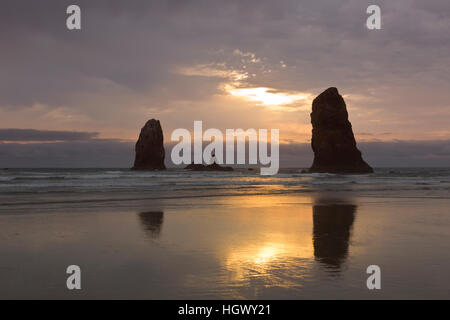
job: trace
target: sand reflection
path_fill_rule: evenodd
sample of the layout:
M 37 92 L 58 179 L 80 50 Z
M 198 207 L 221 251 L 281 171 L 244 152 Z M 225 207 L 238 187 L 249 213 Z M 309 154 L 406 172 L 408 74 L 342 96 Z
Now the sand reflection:
M 159 237 L 161 233 L 162 226 L 164 221 L 164 212 L 160 211 L 149 211 L 145 212 L 140 212 L 138 215 L 142 226 L 145 231 L 147 236 L 151 239 L 155 239 Z
M 342 264 L 346 259 L 348 255 L 349 244 L 352 228 L 357 210 L 357 206 L 352 204 L 331 204 L 324 201 L 320 201 L 313 206 L 313 237 L 314 255 L 315 259 L 327 267 L 333 269 L 340 270 Z
M 287 200 L 284 205 L 273 207 L 269 210 L 261 210 L 257 216 L 253 213 L 259 208 L 249 208 L 244 214 L 239 216 L 238 224 L 245 225 L 246 232 L 237 232 L 229 235 L 235 244 L 237 241 L 241 245 L 226 248 L 225 261 L 225 266 L 234 281 L 251 281 L 257 278 L 266 284 L 286 287 L 299 284 L 299 280 L 312 276 L 314 264 L 318 262 L 332 273 L 340 270 L 348 255 L 350 238 L 357 209 L 357 205 L 329 200 L 315 199 L 312 206 L 299 203 L 290 203 L 289 199 L 283 199 Z M 248 198 L 241 202 L 248 207 L 252 207 Z M 253 199 L 258 202 L 265 199 Z
M 289 287 L 293 282 L 293 278 L 301 278 L 305 276 L 314 261 L 314 254 L 311 242 L 312 209 L 310 205 L 286 206 L 280 206 L 265 208 L 257 207 L 270 199 L 262 197 L 254 197 L 254 207 L 248 198 L 242 200 L 241 205 L 248 207 L 237 216 L 240 227 L 235 233 L 229 235 L 234 245 L 230 246 L 223 244 L 225 268 L 231 281 L 242 282 L 253 282 L 257 281 L 269 286 Z
M 357 210 L 357 206 L 346 200 L 319 199 L 293 196 L 260 196 L 223 198 L 210 200 L 214 205 L 214 213 L 211 213 L 210 206 L 199 207 L 167 216 L 168 220 L 164 222 L 164 213 L 160 211 L 139 212 L 138 216 L 141 226 L 150 240 L 162 237 L 161 231 L 164 223 L 164 239 L 159 239 L 164 243 L 177 243 L 176 247 L 169 246 L 165 249 L 181 256 L 189 256 L 190 271 L 183 280 L 183 286 L 198 290 L 210 290 L 216 294 L 214 288 L 219 285 L 228 288 L 227 295 L 238 297 L 248 287 L 264 290 L 271 288 L 275 290 L 299 290 L 324 273 L 334 276 L 341 273 L 342 267 L 348 256 L 352 230 Z M 251 296 L 258 293 L 253 292 L 247 293 Z

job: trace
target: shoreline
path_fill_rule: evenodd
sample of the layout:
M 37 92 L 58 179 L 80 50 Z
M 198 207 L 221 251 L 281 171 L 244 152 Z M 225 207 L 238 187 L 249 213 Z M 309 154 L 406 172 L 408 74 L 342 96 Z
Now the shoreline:
M 92 199 L 92 193 L 88 199 L 78 199 L 55 201 L 44 201 L 17 203 L 4 203 L 0 204 L 0 215 L 28 214 L 29 211 L 45 212 L 46 211 L 52 212 L 64 210 L 87 211 L 107 208 L 111 209 L 118 208 L 138 208 L 147 206 L 153 204 L 164 204 L 164 206 L 177 208 L 182 202 L 191 205 L 197 201 L 209 203 L 221 202 L 229 198 L 243 199 L 248 198 L 269 198 L 275 201 L 286 199 L 311 199 L 306 202 L 301 202 L 301 204 L 310 205 L 314 204 L 314 199 L 335 199 L 337 204 L 344 199 L 358 199 L 373 203 L 382 203 L 388 200 L 391 202 L 401 202 L 405 201 L 409 202 L 434 201 L 450 201 L 450 197 L 444 196 L 422 195 L 412 194 L 408 191 L 404 191 L 405 195 L 392 195 L 370 194 L 358 192 L 340 191 L 308 191 L 300 192 L 296 191 L 286 192 L 259 193 L 223 194 L 182 195 L 176 196 L 166 196 L 150 197 L 146 196 L 129 198 L 120 198 Z M 173 204 L 174 199 L 178 201 L 178 204 Z
M 154 201 L 128 201 L 118 206 L 117 202 L 96 206 L 63 207 L 26 209 L 0 215 L 1 239 L 0 298 L 76 299 L 80 298 L 107 299 L 238 299 L 389 299 L 448 298 L 448 283 L 445 272 L 450 266 L 446 245 L 449 234 L 448 199 L 394 199 L 390 200 L 331 193 L 290 195 L 184 198 L 175 203 L 170 199 Z M 65 268 L 70 264 L 80 265 L 83 276 L 83 290 L 75 295 L 65 288 Z M 373 264 L 380 265 L 383 271 L 383 290 L 375 294 L 365 288 L 366 266 Z

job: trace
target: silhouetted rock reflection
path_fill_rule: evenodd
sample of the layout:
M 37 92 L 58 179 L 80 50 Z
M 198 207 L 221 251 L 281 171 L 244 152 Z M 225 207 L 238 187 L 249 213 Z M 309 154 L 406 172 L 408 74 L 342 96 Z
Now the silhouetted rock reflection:
M 158 238 L 160 235 L 163 222 L 164 218 L 164 212 L 160 211 L 151 211 L 147 212 L 140 212 L 138 215 L 141 223 L 148 236 L 153 239 Z
M 347 257 L 350 237 L 352 227 L 355 217 L 357 206 L 352 204 L 315 204 L 313 207 L 313 242 L 315 259 L 326 265 L 327 267 L 335 269 L 340 269 L 341 265 Z

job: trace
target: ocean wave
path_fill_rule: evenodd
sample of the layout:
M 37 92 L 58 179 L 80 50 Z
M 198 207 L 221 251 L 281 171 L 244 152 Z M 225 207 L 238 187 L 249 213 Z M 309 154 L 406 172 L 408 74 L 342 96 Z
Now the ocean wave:
M 310 177 L 319 178 L 324 177 L 337 176 L 337 174 L 329 173 L 302 173 L 300 172 L 296 174 L 293 174 L 293 176 L 297 176 Z
M 367 190 L 371 188 L 383 191 L 390 190 L 408 190 L 419 189 L 450 190 L 450 183 L 428 183 L 424 182 L 408 183 L 395 182 L 385 183 L 362 183 L 354 181 L 250 181 L 137 181 L 131 182 L 122 181 L 108 182 L 96 181 L 88 182 L 84 181 L 76 182 L 59 182 L 41 181 L 30 183 L 20 183 L 0 182 L 0 192 L 16 192 L 20 190 L 28 192 L 33 191 L 38 192 L 48 189 L 48 191 L 64 189 L 68 191 L 78 192 L 81 189 L 91 190 L 114 191 L 115 189 L 132 190 L 138 191 L 143 190 L 159 190 L 163 188 L 167 190 L 174 189 L 185 190 L 203 188 L 225 187 L 228 188 L 252 187 L 259 188 L 290 188 L 294 187 L 303 188 L 315 188 L 323 190 L 327 189 L 338 190 L 344 190 L 344 188 L 350 188 L 353 190 Z
M 393 190 L 450 190 L 450 169 L 414 169 L 396 170 L 394 174 L 389 170 L 379 170 L 374 174 L 352 175 L 345 175 L 321 173 L 301 173 L 298 169 L 288 170 L 282 169 L 278 175 L 272 176 L 260 176 L 258 171 L 238 170 L 231 172 L 196 172 L 180 170 L 172 170 L 152 172 L 124 170 L 113 170 L 79 169 L 75 170 L 11 170 L 0 175 L 0 192 L 11 194 L 15 193 L 70 192 L 114 192 L 118 191 L 137 192 L 144 191 L 152 192 L 178 190 L 207 190 L 212 188 L 219 189 L 250 190 L 256 189 L 287 190 L 352 191 L 358 190 L 380 192 L 387 192 Z
M 22 181 L 35 180 L 39 181 L 46 180 L 60 180 L 65 179 L 65 176 L 45 176 L 41 175 L 43 176 L 24 176 L 12 177 L 11 181 Z

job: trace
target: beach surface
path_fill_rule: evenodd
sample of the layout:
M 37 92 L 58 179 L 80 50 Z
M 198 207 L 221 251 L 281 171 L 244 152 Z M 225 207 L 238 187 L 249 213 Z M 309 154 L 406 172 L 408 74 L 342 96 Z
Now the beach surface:
M 2 172 L 0 176 L 0 298 L 75 299 L 85 298 L 92 299 L 450 299 L 450 280 L 447 275 L 450 265 L 450 174 L 448 169 L 380 169 L 371 175 L 350 176 L 301 174 L 298 169 L 282 172 L 276 177 L 260 177 L 257 172 L 238 171 L 231 173 L 197 173 L 174 170 L 142 173 L 119 169 L 25 170 L 14 169 Z M 67 290 L 66 285 L 66 267 L 77 264 L 81 269 L 81 290 Z M 377 264 L 381 270 L 381 290 L 368 290 L 366 268 Z

